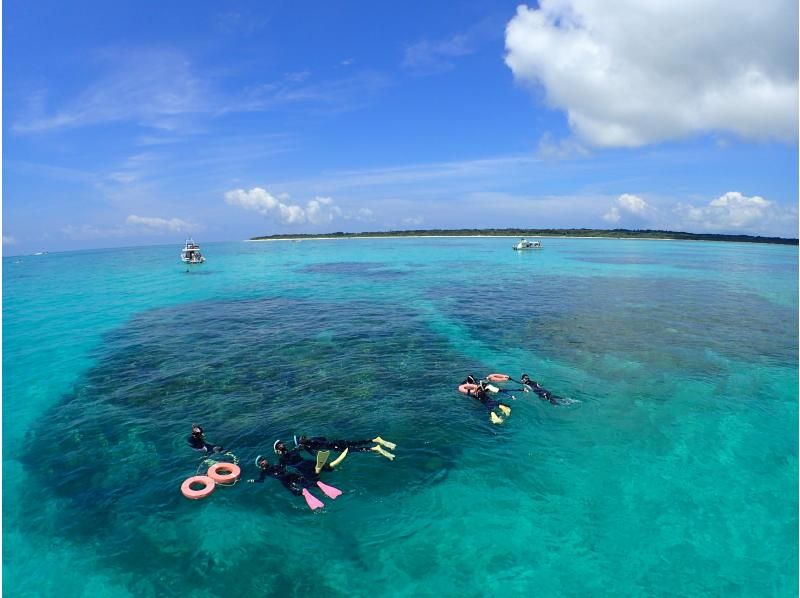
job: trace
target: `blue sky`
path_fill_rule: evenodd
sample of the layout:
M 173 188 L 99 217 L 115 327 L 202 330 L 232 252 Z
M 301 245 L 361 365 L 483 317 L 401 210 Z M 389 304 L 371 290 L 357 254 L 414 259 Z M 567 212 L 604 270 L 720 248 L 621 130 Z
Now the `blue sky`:
M 7 0 L 3 4 L 3 250 L 5 254 L 180 242 L 190 234 L 202 243 L 277 233 L 473 227 L 550 227 L 645 228 L 797 237 L 798 222 L 797 5 L 793 0 L 759 3 L 720 1 L 556 0 L 526 5 L 509 2 L 165 2 L 27 2 Z

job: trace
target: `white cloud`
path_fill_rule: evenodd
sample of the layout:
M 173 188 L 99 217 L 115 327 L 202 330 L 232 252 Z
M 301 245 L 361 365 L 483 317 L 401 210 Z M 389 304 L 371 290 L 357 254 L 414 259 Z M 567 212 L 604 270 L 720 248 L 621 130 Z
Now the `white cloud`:
M 728 131 L 746 138 L 796 141 L 798 92 L 797 73 L 797 3 L 793 0 L 778 0 L 769 3 L 679 0 L 642 2 L 638 0 L 541 0 L 539 9 L 520 6 L 506 29 L 506 63 L 519 81 L 543 88 L 548 104 L 566 112 L 573 131 L 583 140 L 597 146 L 635 146 L 712 131 Z
M 12 236 L 8 235 L 2 235 L 2 244 L 5 245 L 12 245 L 16 244 L 16 239 Z
M 622 219 L 623 215 L 627 215 L 634 216 L 638 218 L 644 218 L 648 216 L 654 216 L 655 210 L 644 200 L 636 195 L 628 194 L 622 194 L 617 198 L 616 203 L 603 217 L 606 221 L 616 224 Z
M 46 114 L 40 103 L 32 106 L 34 113 L 13 125 L 16 131 L 31 132 L 112 122 L 131 121 L 161 130 L 174 130 L 180 126 L 185 126 L 183 115 L 210 111 L 212 104 L 210 100 L 211 90 L 193 71 L 191 63 L 181 54 L 173 51 L 137 50 L 127 49 L 123 51 L 106 51 L 100 59 L 108 68 L 108 73 L 90 85 L 72 101 L 51 114 Z
M 714 232 L 740 232 L 751 234 L 779 235 L 796 237 L 797 225 L 797 209 L 784 207 L 758 196 L 749 197 L 735 191 L 726 193 L 703 206 L 696 206 L 689 204 L 678 204 L 674 211 L 687 229 Z
M 192 223 L 176 218 L 166 219 L 158 217 L 145 217 L 134 215 L 129 215 L 126 220 L 126 224 L 147 229 L 152 232 L 189 232 L 198 226 Z
M 225 193 L 225 199 L 226 203 L 259 213 L 268 217 L 275 217 L 284 224 L 295 225 L 309 223 L 317 225 L 330 222 L 336 217 L 341 215 L 341 209 L 336 206 L 331 198 L 318 196 L 307 202 L 305 207 L 289 203 L 289 196 L 285 194 L 276 197 L 263 188 L 256 187 L 248 191 L 241 189 L 232 190 Z
M 421 74 L 431 74 L 446 71 L 453 68 L 454 64 L 452 59 L 471 54 L 473 50 L 468 36 L 463 34 L 457 34 L 448 39 L 439 41 L 422 41 L 406 48 L 402 67 Z

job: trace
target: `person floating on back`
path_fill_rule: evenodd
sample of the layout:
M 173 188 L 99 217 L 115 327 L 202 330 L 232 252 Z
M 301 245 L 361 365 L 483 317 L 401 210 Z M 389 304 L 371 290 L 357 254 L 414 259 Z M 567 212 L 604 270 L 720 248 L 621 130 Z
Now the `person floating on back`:
M 331 440 L 324 437 L 308 437 L 302 436 L 294 438 L 298 449 L 303 449 L 312 455 L 316 455 L 321 451 L 328 451 L 332 450 L 341 451 L 340 456 L 329 465 L 334 467 L 339 464 L 350 451 L 355 452 L 375 452 L 385 457 L 390 460 L 394 460 L 395 456 L 393 453 L 387 451 L 382 447 L 385 447 L 392 450 L 396 448 L 396 444 L 383 439 L 379 436 L 371 440 Z M 373 444 L 375 446 L 367 446 Z
M 279 464 L 272 466 L 265 457 L 259 455 L 256 459 L 256 464 L 260 471 L 259 479 L 249 479 L 248 483 L 263 483 L 268 476 L 279 480 L 286 489 L 298 496 L 303 496 L 310 509 L 315 510 L 324 506 L 323 502 L 310 493 L 309 487 L 317 486 L 328 498 L 335 499 L 341 495 L 342 491 L 332 486 L 325 484 L 318 480 L 311 479 L 300 473 L 287 471 L 286 467 Z
M 198 424 L 194 423 L 192 425 L 192 431 L 190 435 L 187 439 L 189 446 L 194 450 L 206 453 L 211 453 L 222 452 L 224 448 L 218 445 L 213 445 L 205 440 L 203 429 Z

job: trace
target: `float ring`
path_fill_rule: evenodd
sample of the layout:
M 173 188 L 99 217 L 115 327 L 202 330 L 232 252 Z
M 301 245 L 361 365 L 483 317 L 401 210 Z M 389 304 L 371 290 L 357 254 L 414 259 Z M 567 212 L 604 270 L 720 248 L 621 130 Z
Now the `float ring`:
M 215 490 L 215 482 L 211 477 L 198 475 L 186 479 L 181 486 L 181 491 L 184 496 L 189 499 L 196 500 L 204 498 L 210 495 Z M 199 489 L 193 489 L 192 486 L 196 484 L 201 484 L 204 486 Z
M 464 394 L 469 394 L 473 391 L 477 390 L 479 388 L 478 385 L 474 384 L 464 383 L 466 384 L 462 384 L 458 387 L 458 391 Z
M 207 474 L 207 476 L 217 484 L 230 484 L 234 482 L 239 478 L 241 471 L 237 464 L 225 462 L 218 462 L 209 467 Z
M 503 374 L 489 374 L 486 379 L 492 382 L 505 382 L 510 380 L 510 376 Z

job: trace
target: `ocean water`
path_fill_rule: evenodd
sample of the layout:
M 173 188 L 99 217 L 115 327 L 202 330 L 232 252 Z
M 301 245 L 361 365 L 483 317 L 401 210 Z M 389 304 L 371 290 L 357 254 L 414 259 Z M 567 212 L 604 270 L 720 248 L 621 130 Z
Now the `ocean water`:
M 3 258 L 3 591 L 7 596 L 438 596 L 796 596 L 798 584 L 798 247 L 706 242 L 545 238 L 543 251 L 514 252 L 509 238 L 401 239 L 204 244 L 207 264 L 187 274 L 178 260 L 179 245 Z M 185 441 L 193 421 L 203 424 L 208 439 L 234 451 L 247 478 L 256 475 L 252 460 L 279 439 L 302 433 L 342 438 L 382 437 L 398 443 L 394 462 L 375 454 L 353 454 L 323 479 L 345 493 L 315 513 L 275 481 L 218 488 L 206 500 L 188 501 L 179 492 L 181 482 L 204 466 Z M 526 372 L 566 401 L 556 405 L 516 392 L 511 415 L 502 425 L 492 425 L 483 406 L 455 391 L 465 375 Z

